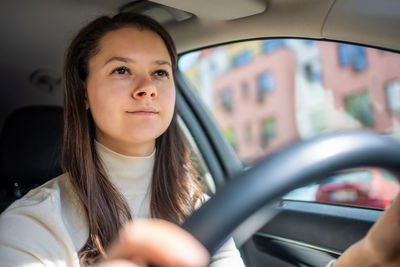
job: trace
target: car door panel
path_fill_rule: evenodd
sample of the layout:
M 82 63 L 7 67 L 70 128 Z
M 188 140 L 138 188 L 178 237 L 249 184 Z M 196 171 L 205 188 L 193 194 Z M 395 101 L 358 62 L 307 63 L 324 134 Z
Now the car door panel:
M 308 266 L 323 266 L 331 260 L 338 257 L 348 247 L 362 238 L 377 219 L 383 211 L 372 209 L 344 206 L 287 200 L 282 200 L 275 208 L 279 213 L 269 222 L 264 225 L 252 238 L 256 249 L 262 252 L 270 254 L 287 261 L 295 263 L 302 263 Z M 252 266 L 265 266 L 263 262 L 255 262 Z M 247 253 L 254 254 L 254 248 L 247 249 Z M 251 247 L 247 242 L 244 247 Z

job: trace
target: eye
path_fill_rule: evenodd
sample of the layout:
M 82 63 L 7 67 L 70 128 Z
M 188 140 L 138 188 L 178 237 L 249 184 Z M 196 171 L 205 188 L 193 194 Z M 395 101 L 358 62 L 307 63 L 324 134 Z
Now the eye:
M 153 73 L 157 76 L 164 77 L 169 77 L 169 72 L 168 72 L 164 70 L 158 70 Z
M 122 67 L 118 67 L 114 69 L 111 73 L 111 74 L 115 74 L 122 75 L 130 74 L 130 70 L 126 67 L 124 66 L 120 66 Z

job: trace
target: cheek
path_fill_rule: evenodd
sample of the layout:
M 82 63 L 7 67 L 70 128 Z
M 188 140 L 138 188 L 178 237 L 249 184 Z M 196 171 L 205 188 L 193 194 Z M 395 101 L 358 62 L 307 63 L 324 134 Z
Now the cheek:
M 88 93 L 88 98 L 89 108 L 95 121 L 97 126 L 101 128 L 108 127 L 107 125 L 113 124 L 117 121 L 118 111 L 121 105 L 121 101 L 125 98 L 123 95 L 123 90 L 121 90 L 121 85 L 117 85 L 110 83 L 104 82 L 95 83 L 89 84 L 87 89 Z
M 101 118 L 104 113 L 107 113 L 108 107 L 107 102 L 103 100 L 107 99 L 107 95 L 101 90 L 102 89 L 97 87 L 95 88 L 89 88 L 88 86 L 88 96 L 89 108 L 95 120 L 98 118 Z
M 163 104 L 164 108 L 169 119 L 172 118 L 175 106 L 175 89 L 172 90 L 168 91 L 167 91 L 163 97 Z
M 112 109 L 118 106 L 121 101 L 126 98 L 125 93 L 127 85 L 123 83 L 119 82 L 111 82 L 102 80 L 102 81 L 89 84 L 87 89 L 88 95 L 88 99 L 89 105 L 91 109 Z

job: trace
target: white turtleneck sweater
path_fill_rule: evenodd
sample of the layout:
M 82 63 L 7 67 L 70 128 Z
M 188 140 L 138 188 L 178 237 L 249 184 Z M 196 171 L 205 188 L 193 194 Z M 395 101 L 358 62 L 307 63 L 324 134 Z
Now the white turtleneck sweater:
M 0 266 L 79 266 L 79 261 L 77 253 L 85 243 L 88 237 L 88 229 L 86 215 L 69 181 L 68 173 L 65 173 L 34 189 L 13 204 L 0 215 Z M 96 142 L 96 149 L 111 180 L 124 196 L 129 204 L 133 218 L 149 218 L 150 197 L 149 193 L 155 157 L 155 152 L 147 157 L 130 157 L 115 152 Z M 232 240 L 230 240 L 220 249 L 212 259 L 211 267 L 225 267 L 244 266 L 241 257 Z

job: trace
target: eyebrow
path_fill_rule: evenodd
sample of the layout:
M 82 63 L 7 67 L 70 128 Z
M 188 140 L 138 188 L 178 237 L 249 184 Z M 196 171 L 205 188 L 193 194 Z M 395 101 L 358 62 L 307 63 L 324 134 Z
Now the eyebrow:
M 126 63 L 132 63 L 135 61 L 133 60 L 125 57 L 113 56 L 106 61 L 104 65 L 106 65 L 111 62 L 114 61 L 118 61 Z M 158 65 L 167 65 L 171 67 L 172 67 L 170 62 L 169 61 L 161 60 L 157 60 L 153 62 Z
M 171 67 L 172 67 L 170 62 L 162 60 L 156 60 L 155 63 L 159 65 L 167 65 Z
M 106 65 L 111 62 L 114 61 L 120 61 L 126 63 L 130 63 L 134 61 L 128 58 L 122 57 L 114 56 L 110 58 L 105 62 L 104 66 L 105 65 Z

